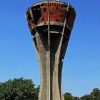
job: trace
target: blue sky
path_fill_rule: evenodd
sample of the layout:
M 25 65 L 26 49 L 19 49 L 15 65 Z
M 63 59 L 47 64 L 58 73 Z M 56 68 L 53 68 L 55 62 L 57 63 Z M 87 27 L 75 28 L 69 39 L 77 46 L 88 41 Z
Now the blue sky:
M 76 96 L 81 96 L 90 92 L 93 88 L 97 87 L 100 88 L 100 77 L 99 79 L 100 73 L 100 1 L 98 0 L 67 0 L 67 2 L 71 3 L 75 9 L 77 14 L 76 20 L 72 32 L 68 48 L 64 61 L 63 69 L 62 82 L 63 91 L 65 92 L 67 91 L 71 93 Z M 34 50 L 30 32 L 28 28 L 25 16 L 26 9 L 36 2 L 35 0 L 0 0 L 0 81 L 3 82 L 9 79 L 17 78 L 22 77 L 32 79 L 35 84 L 39 85 L 40 80 L 39 75 L 39 66 L 36 55 Z

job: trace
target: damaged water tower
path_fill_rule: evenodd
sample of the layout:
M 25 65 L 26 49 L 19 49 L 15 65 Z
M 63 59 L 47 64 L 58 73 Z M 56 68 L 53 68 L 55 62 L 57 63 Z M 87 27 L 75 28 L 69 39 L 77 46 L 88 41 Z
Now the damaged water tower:
M 64 2 L 51 0 L 49 1 L 45 1 L 34 4 L 29 8 L 28 9 L 26 13 L 26 16 L 28 23 L 32 36 L 35 46 L 35 47 L 39 61 L 40 67 L 40 76 L 41 80 L 40 83 L 40 87 L 39 100 L 64 100 L 63 95 L 62 97 L 61 82 L 62 71 L 63 61 L 67 47 L 71 32 L 74 22 L 76 14 L 74 8 L 69 4 Z

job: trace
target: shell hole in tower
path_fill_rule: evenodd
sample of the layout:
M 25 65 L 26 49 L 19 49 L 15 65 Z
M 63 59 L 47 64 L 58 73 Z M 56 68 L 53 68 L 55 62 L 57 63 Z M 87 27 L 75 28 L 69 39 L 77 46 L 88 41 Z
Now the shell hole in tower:
M 41 6 L 44 6 L 44 4 L 41 4 Z
M 44 21 L 44 18 L 42 18 L 42 21 Z
M 61 16 L 62 17 L 63 17 L 62 13 Z
M 60 61 L 64 62 L 64 59 L 63 59 Z
M 52 14 L 53 14 L 53 12 L 49 13 Z
M 56 21 L 59 21 L 57 18 Z
M 58 6 L 55 8 L 58 9 Z
M 44 8 L 43 11 L 46 12 L 46 8 Z
M 48 5 L 51 6 L 51 3 Z

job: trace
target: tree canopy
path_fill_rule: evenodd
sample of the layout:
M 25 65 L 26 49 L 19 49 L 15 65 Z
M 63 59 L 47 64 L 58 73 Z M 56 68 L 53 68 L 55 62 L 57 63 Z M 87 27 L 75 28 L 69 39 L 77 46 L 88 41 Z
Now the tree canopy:
M 20 78 L 19 79 L 9 80 L 4 83 L 0 83 L 0 100 L 38 100 L 38 96 L 39 88 L 37 88 L 39 87 L 35 88 L 35 84 L 33 84 L 32 80 Z

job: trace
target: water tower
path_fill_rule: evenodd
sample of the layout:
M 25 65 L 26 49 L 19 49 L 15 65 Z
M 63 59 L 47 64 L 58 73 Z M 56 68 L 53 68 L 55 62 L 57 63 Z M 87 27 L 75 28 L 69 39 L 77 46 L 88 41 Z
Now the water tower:
M 40 76 L 41 80 L 40 83 L 40 87 L 39 100 L 64 100 L 62 94 L 61 85 L 61 81 L 62 71 L 63 61 L 67 47 L 71 32 L 74 22 L 76 14 L 74 9 L 70 4 L 58 1 L 57 1 L 52 0 L 48 1 L 41 2 L 34 4 L 29 8 L 28 9 L 26 13 L 26 16 L 28 23 L 32 36 L 32 38 L 34 42 L 38 58 L 40 66 Z

